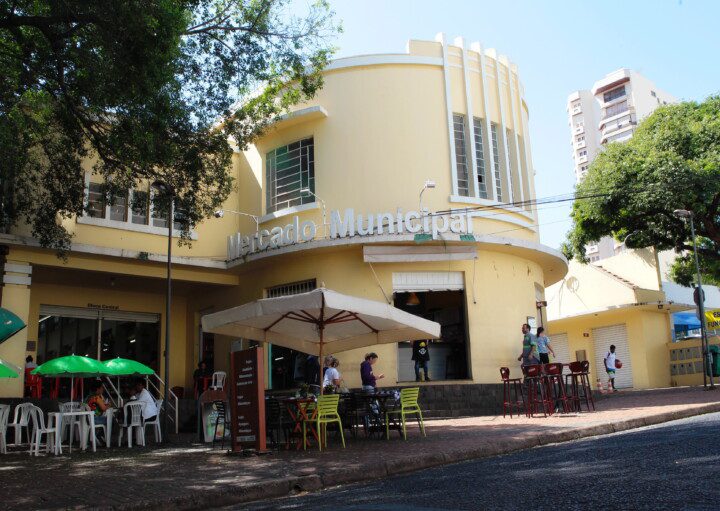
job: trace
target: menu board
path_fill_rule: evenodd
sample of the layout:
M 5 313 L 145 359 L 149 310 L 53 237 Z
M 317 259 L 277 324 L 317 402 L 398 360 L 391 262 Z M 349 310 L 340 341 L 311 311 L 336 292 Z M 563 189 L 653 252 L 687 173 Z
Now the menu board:
M 231 415 L 232 447 L 233 451 L 238 452 L 244 449 L 254 449 L 260 452 L 266 451 L 265 413 L 264 386 L 264 351 L 262 347 L 258 347 L 231 353 Z

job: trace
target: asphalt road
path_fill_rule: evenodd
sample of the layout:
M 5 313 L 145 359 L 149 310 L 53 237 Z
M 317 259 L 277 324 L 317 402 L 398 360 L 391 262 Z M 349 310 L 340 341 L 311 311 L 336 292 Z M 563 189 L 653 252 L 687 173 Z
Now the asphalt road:
M 263 510 L 406 511 L 514 510 L 555 509 L 559 510 L 632 509 L 672 510 L 679 509 L 702 510 L 720 510 L 720 414 L 711 414 L 616 434 L 537 448 L 514 454 L 434 468 L 366 484 L 357 484 L 310 494 L 239 506 L 231 509 Z

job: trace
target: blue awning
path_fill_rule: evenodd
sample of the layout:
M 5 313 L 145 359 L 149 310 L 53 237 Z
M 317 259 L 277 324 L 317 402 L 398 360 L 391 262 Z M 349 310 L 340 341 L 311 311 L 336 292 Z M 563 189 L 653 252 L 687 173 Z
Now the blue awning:
M 676 331 L 683 331 L 699 329 L 701 328 L 700 322 L 697 318 L 695 312 L 681 312 L 673 314 L 673 321 L 674 327 Z

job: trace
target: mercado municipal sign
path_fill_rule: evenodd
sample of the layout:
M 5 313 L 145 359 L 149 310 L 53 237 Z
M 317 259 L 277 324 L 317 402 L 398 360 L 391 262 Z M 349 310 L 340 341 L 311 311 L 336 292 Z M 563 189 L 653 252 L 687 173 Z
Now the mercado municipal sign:
M 431 235 L 433 239 L 438 239 L 443 233 L 464 234 L 472 234 L 473 223 L 471 213 L 466 212 L 438 214 L 422 213 L 415 211 L 404 212 L 398 208 L 395 213 L 363 214 L 355 214 L 354 209 L 348 208 L 343 212 L 336 210 L 330 213 L 329 226 L 330 238 L 336 239 L 359 236 L 370 236 L 388 234 L 422 234 Z M 229 260 L 259 252 L 310 241 L 316 238 L 318 226 L 313 220 L 301 221 L 296 215 L 291 222 L 284 226 L 277 226 L 270 229 L 262 229 L 251 235 L 236 234 L 228 238 L 228 256 Z

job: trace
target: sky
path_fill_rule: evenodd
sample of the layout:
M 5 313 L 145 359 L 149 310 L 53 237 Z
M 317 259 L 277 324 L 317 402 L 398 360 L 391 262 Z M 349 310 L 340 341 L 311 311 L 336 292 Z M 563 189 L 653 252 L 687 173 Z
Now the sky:
M 433 40 L 437 32 L 444 32 L 449 41 L 460 35 L 469 43 L 477 40 L 486 48 L 495 48 L 518 65 L 530 113 L 530 133 L 538 199 L 572 192 L 575 186 L 566 105 L 568 94 L 579 89 L 590 89 L 593 83 L 615 69 L 627 67 L 640 72 L 662 89 L 681 100 L 702 100 L 712 94 L 720 93 L 720 1 L 678 0 L 571 1 L 469 0 L 331 0 L 330 5 L 342 22 L 344 32 L 336 39 L 337 57 L 377 53 L 403 53 L 407 39 Z M 570 204 L 541 206 L 539 213 L 541 243 L 558 248 L 570 226 Z

